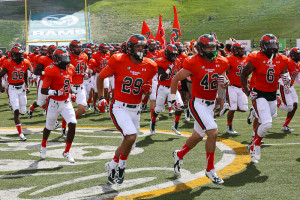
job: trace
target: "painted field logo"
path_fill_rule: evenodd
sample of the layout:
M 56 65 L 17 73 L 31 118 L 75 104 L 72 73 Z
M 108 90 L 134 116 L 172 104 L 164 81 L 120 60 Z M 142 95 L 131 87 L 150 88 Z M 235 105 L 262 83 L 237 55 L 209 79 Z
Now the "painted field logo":
M 28 140 L 24 142 L 19 142 L 15 127 L 10 128 L 0 128 L 0 200 L 13 199 L 105 199 L 109 198 L 124 199 L 136 199 L 148 197 L 154 197 L 197 187 L 211 182 L 204 174 L 204 168 L 197 171 L 186 165 L 181 169 L 181 176 L 170 177 L 174 174 L 171 154 L 174 147 L 172 141 L 177 140 L 184 141 L 191 133 L 183 132 L 182 137 L 174 135 L 174 133 L 166 130 L 156 130 L 157 135 L 151 136 L 149 129 L 141 129 L 136 147 L 131 152 L 127 165 L 124 181 L 122 185 L 107 185 L 107 173 L 104 168 L 104 164 L 113 158 L 114 152 L 120 143 L 121 135 L 114 127 L 78 127 L 74 142 L 70 151 L 76 162 L 71 164 L 61 156 L 65 146 L 65 142 L 59 130 L 52 132 L 47 144 L 47 158 L 41 161 L 39 152 L 43 128 L 23 128 Z M 220 177 L 224 178 L 243 170 L 250 161 L 250 157 L 244 145 L 228 139 L 218 138 L 217 148 L 222 152 L 222 156 L 215 165 Z M 163 159 L 166 163 L 159 161 L 159 157 Z M 163 149 L 158 150 L 159 146 Z
M 61 14 L 57 14 L 55 15 L 51 15 L 44 17 L 41 21 L 45 26 L 54 27 L 67 27 L 72 26 L 78 23 L 79 19 L 79 18 L 73 15 Z

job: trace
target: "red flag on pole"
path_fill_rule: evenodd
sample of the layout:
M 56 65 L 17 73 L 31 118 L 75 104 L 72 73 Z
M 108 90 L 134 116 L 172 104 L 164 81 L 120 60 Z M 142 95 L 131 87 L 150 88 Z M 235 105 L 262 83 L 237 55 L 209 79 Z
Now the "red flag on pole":
M 146 38 L 149 39 L 154 39 L 154 37 L 151 32 L 145 21 L 143 21 L 142 32 L 141 33 L 142 35 L 146 35 Z
M 174 6 L 173 5 L 174 15 L 173 27 L 170 40 L 170 44 L 174 44 L 179 41 L 179 37 L 181 36 L 181 32 L 178 18 L 177 13 L 176 7 Z
M 163 50 L 164 48 L 165 50 L 165 47 L 167 43 L 166 44 L 165 33 L 164 28 L 162 24 L 162 19 L 160 14 L 159 17 L 159 25 L 155 40 L 160 42 Z

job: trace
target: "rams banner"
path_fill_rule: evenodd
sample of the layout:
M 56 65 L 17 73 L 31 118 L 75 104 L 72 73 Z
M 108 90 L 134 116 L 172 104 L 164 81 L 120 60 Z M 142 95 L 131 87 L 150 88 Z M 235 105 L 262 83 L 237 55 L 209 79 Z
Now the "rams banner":
M 30 20 L 28 30 L 28 37 L 27 42 L 50 41 L 56 41 L 75 40 L 73 39 L 80 40 L 87 40 L 86 35 L 86 27 L 85 12 L 77 12 L 79 13 L 65 14 L 32 14 Z

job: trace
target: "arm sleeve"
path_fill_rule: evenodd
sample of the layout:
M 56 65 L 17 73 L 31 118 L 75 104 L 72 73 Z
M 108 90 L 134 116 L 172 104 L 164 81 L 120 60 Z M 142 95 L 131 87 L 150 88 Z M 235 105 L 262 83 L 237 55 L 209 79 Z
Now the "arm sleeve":
M 46 77 L 44 78 L 42 88 L 49 88 L 53 80 L 52 77 L 48 76 L 44 76 Z

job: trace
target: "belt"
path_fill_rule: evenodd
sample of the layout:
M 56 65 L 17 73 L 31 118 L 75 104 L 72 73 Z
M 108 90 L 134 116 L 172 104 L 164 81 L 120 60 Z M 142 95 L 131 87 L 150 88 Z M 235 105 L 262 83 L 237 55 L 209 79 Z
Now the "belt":
M 19 86 L 11 85 L 16 89 L 20 89 L 24 86 L 22 85 L 17 85 Z
M 129 108 L 136 108 L 140 105 L 133 104 L 129 104 L 123 103 L 123 106 Z
M 73 87 L 77 87 L 75 88 L 81 87 L 81 85 L 72 85 Z
M 241 88 L 241 86 L 239 86 L 233 84 L 230 86 L 238 87 L 236 88 Z
M 201 102 L 207 104 L 205 105 L 209 106 L 214 104 L 214 101 L 202 100 L 201 101 Z
M 167 88 L 170 88 L 172 86 L 168 86 L 160 85 Z
M 53 103 L 57 103 L 61 102 L 68 103 L 69 102 L 68 98 L 67 100 L 61 101 L 53 100 Z

